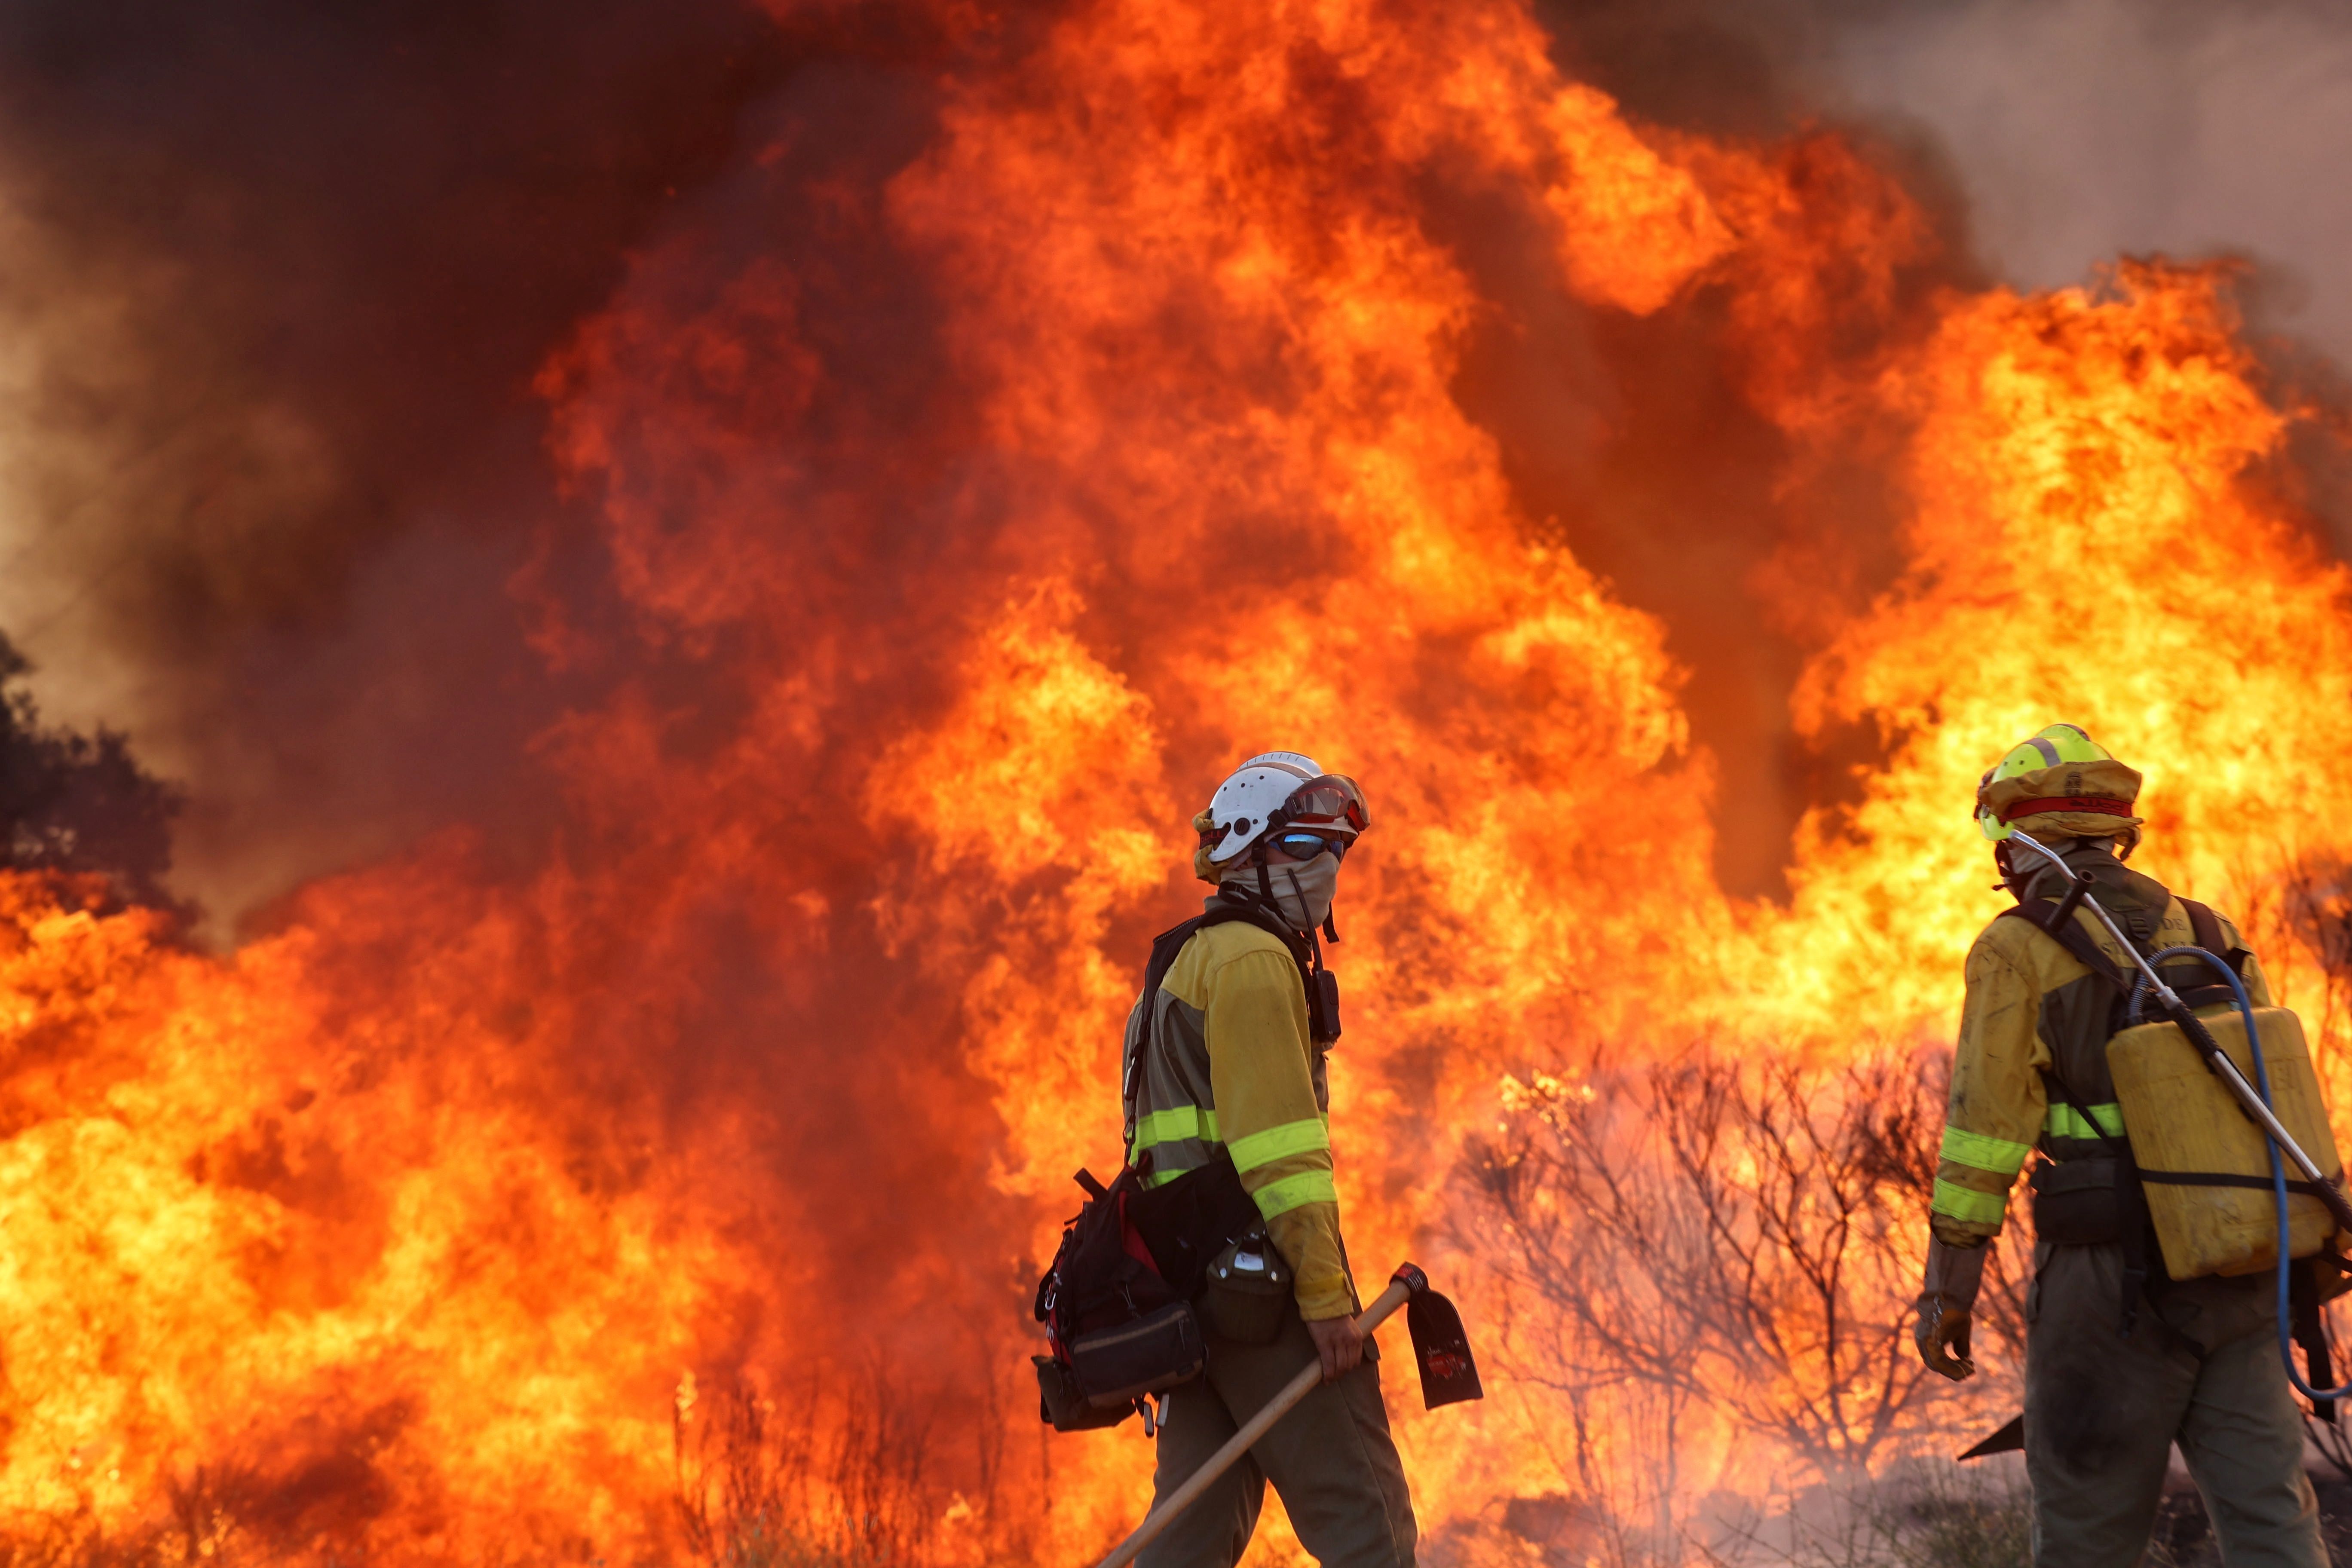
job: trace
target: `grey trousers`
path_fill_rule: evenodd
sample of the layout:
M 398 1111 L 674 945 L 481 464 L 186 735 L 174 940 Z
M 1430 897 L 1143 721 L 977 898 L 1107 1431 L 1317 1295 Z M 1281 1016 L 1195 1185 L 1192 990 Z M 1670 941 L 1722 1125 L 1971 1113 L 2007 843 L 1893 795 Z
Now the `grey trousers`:
M 2271 1275 L 2156 1284 L 2141 1305 L 2135 1331 L 2127 1340 L 2118 1332 L 2122 1249 L 2117 1246 L 2053 1246 L 2037 1247 L 2037 1271 L 2028 1305 L 2025 1435 L 2027 1468 L 2033 1498 L 2033 1561 L 2043 1568 L 2132 1568 L 2147 1545 L 2171 1447 L 2176 1442 L 2208 1508 L 2225 1561 L 2231 1568 L 2327 1568 L 2313 1489 L 2304 1469 L 2302 1416 L 2278 1360 Z
M 1304 1547 L 1326 1568 L 1413 1568 L 1417 1530 L 1402 1467 L 1389 1427 L 1376 1363 L 1369 1356 L 1365 1363 L 1335 1383 L 1319 1384 L 1139 1555 L 1137 1568 L 1233 1568 L 1248 1544 L 1270 1479 Z M 1154 1504 L 1181 1484 L 1301 1369 L 1317 1359 L 1311 1338 L 1294 1307 L 1274 1344 L 1244 1346 L 1209 1335 L 1205 1377 L 1175 1391 L 1158 1442 Z

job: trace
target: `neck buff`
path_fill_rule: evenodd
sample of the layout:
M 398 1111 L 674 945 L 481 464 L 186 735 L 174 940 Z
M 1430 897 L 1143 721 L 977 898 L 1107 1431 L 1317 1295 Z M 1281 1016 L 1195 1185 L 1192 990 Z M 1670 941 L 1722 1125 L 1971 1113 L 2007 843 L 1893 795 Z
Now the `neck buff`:
M 1323 923 L 1330 913 L 1340 861 L 1335 857 L 1325 853 L 1304 864 L 1286 864 L 1264 868 L 1277 912 L 1297 931 L 1307 931 Z M 1252 894 L 1260 894 L 1260 866 L 1247 864 L 1228 868 L 1220 879 Z

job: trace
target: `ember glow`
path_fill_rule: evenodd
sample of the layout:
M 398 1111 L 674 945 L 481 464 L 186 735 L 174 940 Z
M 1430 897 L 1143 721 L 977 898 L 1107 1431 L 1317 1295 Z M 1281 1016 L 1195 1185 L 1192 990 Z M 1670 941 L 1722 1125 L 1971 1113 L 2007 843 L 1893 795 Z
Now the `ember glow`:
M 1332 1068 L 1342 1208 L 1360 1282 L 1412 1255 L 1441 1273 L 1497 1362 L 1559 1330 L 1500 1286 L 1458 1174 L 1467 1145 L 1528 1097 L 1696 1051 L 1830 1069 L 1948 1038 L 1966 943 L 2001 905 L 1967 810 L 1978 773 L 2020 734 L 2064 717 L 2146 769 L 2151 871 L 2242 915 L 2331 1072 L 2344 1037 L 2318 924 L 2352 845 L 2352 619 L 2345 575 L 2298 508 L 2288 433 L 2214 273 L 2133 265 L 2095 289 L 2030 298 L 1950 283 L 1937 226 L 1866 151 L 1825 130 L 1753 145 L 1639 122 L 1559 68 L 1532 14 L 1505 0 L 1241 6 L 1104 0 L 1032 25 L 940 6 L 919 132 L 867 143 L 822 93 L 780 100 L 541 374 L 554 469 L 601 554 L 600 616 L 551 567 L 517 579 L 516 607 L 551 668 L 608 673 L 610 693 L 542 735 L 555 847 L 520 872 L 454 830 L 396 860 L 309 886 L 233 957 L 196 955 L 77 884 L 19 878 L 1 887 L 6 1076 L 0 1079 L 0 1530 L 86 1553 L 185 1551 L 250 1562 L 682 1561 L 728 1389 L 802 1465 L 820 1523 L 892 1519 L 891 1553 L 938 1564 L 1085 1561 L 1146 1500 L 1150 1451 L 1132 1428 L 1048 1440 L 1035 1423 L 1026 1291 L 1076 1196 L 1069 1173 L 1116 1162 L 1116 1042 L 1150 936 L 1192 906 L 1187 818 L 1232 760 L 1267 746 L 1298 747 L 1366 781 L 1379 823 L 1340 889 L 1348 1030 Z M 1670 629 L 1580 552 L 1580 534 L 1635 535 L 1686 470 L 1717 475 L 1780 534 L 1764 549 L 1682 514 L 1696 574 L 1716 550 L 1754 555 L 1745 602 L 1803 656 L 1783 718 L 1797 744 L 1873 756 L 1803 812 L 1780 900 L 1723 890 L 1716 824 L 1759 787 L 1704 741 Z M 1576 1494 L 1542 1387 L 1423 1416 L 1395 1358 L 1388 1375 L 1426 1540 L 1495 1563 L 1512 1500 Z M 1685 1436 L 1693 1486 L 1754 1492 L 1816 1481 L 1702 1418 Z M 1524 432 L 1578 481 L 1538 510 Z M 1498 353 L 1552 378 L 1538 394 L 1491 369 Z

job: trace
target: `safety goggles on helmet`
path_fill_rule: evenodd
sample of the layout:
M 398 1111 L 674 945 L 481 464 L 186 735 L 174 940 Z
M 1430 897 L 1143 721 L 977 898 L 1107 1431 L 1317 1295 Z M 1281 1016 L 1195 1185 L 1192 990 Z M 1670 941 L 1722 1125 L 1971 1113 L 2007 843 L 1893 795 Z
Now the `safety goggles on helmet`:
M 1360 834 L 1369 826 L 1369 812 L 1361 790 L 1353 780 L 1344 775 L 1322 774 L 1297 787 L 1268 820 L 1274 826 L 1311 826 L 1343 827 Z
M 1267 847 L 1297 861 L 1304 862 L 1328 852 L 1337 859 L 1343 859 L 1353 840 L 1299 831 L 1285 831 L 1264 841 Z
M 1350 777 L 1323 773 L 1314 759 L 1297 752 L 1276 752 L 1253 756 L 1219 786 L 1208 808 L 1202 829 L 1202 865 L 1212 867 L 1234 864 L 1255 846 L 1269 837 L 1291 829 L 1304 829 L 1326 836 L 1352 837 L 1370 827 L 1370 814 L 1362 790 Z
M 1997 842 L 2011 836 L 2010 818 L 2034 814 L 2034 810 L 2092 810 L 2128 816 L 2128 803 L 2086 799 L 2046 800 L 2015 803 L 2010 811 L 1997 816 L 1986 797 L 1993 783 L 2066 763 L 2113 760 L 2111 753 L 2090 739 L 2086 731 L 2074 724 L 2062 722 L 2051 724 L 2010 750 L 1994 767 L 1983 773 L 1978 790 L 1974 815 L 1984 837 Z

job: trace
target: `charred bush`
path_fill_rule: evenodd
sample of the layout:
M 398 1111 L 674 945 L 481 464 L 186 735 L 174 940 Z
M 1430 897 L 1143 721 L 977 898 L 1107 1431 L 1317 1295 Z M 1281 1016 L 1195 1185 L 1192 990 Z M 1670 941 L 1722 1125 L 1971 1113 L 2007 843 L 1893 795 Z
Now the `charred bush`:
M 151 775 L 133 759 L 123 734 L 101 728 L 93 737 L 44 724 L 34 699 L 19 684 L 30 665 L 5 637 L 0 636 L 0 868 L 102 875 L 122 900 L 185 912 L 165 890 L 162 879 L 171 865 L 171 826 L 183 802 L 177 791 Z
M 1565 1404 L 1566 1468 L 1611 1528 L 1629 1536 L 1623 1561 L 1675 1555 L 1691 1527 L 1681 1503 L 1697 1427 L 1714 1435 L 1718 1453 L 1763 1445 L 1822 1481 L 1850 1487 L 1950 1415 L 1927 1403 L 1941 1387 L 1913 1353 L 1909 1307 L 1927 1233 L 1948 1065 L 1937 1053 L 1825 1070 L 1787 1062 L 1682 1061 L 1602 1084 L 1538 1073 L 1505 1080 L 1505 1115 L 1495 1134 L 1471 1148 L 1475 1237 L 1520 1305 L 1507 1371 Z M 1997 1254 L 1979 1310 L 1979 1342 L 2021 1345 L 2021 1301 Z

